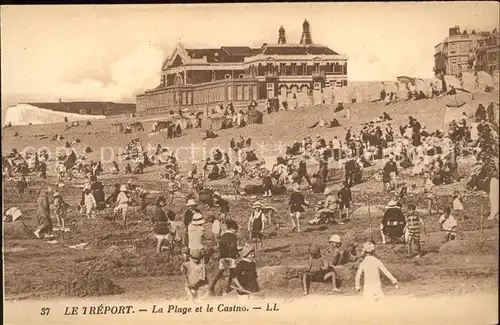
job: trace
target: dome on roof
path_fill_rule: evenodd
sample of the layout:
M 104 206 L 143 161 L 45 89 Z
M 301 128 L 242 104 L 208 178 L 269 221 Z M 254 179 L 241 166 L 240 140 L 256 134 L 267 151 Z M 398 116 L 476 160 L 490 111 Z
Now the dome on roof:
M 306 18 L 304 22 L 303 23 L 304 28 L 305 26 L 309 26 L 309 24 Z
M 279 31 L 285 31 L 284 27 L 281 25 L 281 28 L 280 26 Z

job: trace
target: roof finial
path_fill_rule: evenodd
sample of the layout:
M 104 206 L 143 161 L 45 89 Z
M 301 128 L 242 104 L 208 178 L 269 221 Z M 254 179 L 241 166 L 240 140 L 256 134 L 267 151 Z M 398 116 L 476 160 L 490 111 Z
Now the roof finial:
M 286 44 L 286 41 L 285 30 L 282 25 L 279 30 L 278 44 Z

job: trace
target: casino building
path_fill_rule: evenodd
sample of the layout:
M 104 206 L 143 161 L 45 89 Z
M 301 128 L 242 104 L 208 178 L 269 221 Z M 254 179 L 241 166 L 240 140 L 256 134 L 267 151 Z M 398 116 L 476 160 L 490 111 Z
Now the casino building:
M 217 49 L 188 49 L 178 44 L 171 55 L 163 64 L 160 85 L 136 97 L 137 112 L 152 112 L 183 108 L 199 108 L 232 102 L 235 107 L 246 104 L 252 99 L 256 101 L 291 95 L 312 96 L 314 92 L 319 92 L 328 87 L 347 87 L 347 57 L 323 45 L 313 43 L 309 23 L 304 20 L 300 43 L 287 43 L 284 26 L 280 26 L 277 44 L 263 44 L 261 48 L 251 48 L 247 46 L 223 46 Z

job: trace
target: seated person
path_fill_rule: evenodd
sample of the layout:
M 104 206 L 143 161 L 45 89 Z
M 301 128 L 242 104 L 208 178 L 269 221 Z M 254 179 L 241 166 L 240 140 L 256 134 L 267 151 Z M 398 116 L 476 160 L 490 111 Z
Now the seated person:
M 250 162 L 257 161 L 258 159 L 256 155 L 253 150 L 251 150 L 246 153 L 246 161 Z
M 144 166 L 142 162 L 139 162 L 137 166 L 135 168 L 133 172 L 135 174 L 143 174 Z
M 132 173 L 132 169 L 130 163 L 127 163 L 127 164 L 125 168 L 125 174 L 130 174 Z

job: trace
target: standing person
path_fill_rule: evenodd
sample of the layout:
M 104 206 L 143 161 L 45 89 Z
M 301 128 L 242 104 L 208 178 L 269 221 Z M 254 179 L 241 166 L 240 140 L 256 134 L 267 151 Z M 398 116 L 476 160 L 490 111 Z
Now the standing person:
M 231 287 L 233 276 L 234 269 L 236 266 L 236 260 L 238 257 L 237 237 L 236 233 L 238 230 L 238 224 L 234 221 L 230 219 L 226 221 L 227 230 L 221 237 L 219 243 L 219 270 L 212 282 L 210 290 L 213 295 L 215 295 L 215 286 L 218 281 L 223 277 L 225 271 L 228 270 L 229 274 L 228 281 L 225 293 L 229 293 Z
M 47 177 L 46 170 L 47 172 L 47 166 L 45 162 L 40 162 L 40 176 L 42 179 L 46 179 Z
M 425 234 L 426 233 L 425 224 L 423 220 L 420 216 L 416 214 L 416 208 L 415 204 L 408 204 L 408 214 L 406 217 L 406 224 L 407 240 L 406 240 L 408 247 L 408 253 L 407 255 L 409 259 L 412 254 L 412 243 L 414 242 L 417 248 L 417 254 L 418 252 L 417 258 L 422 257 L 422 251 L 420 241 L 420 234 L 421 232 L 420 225 L 422 225 Z
M 204 233 L 205 235 L 204 225 L 205 221 L 201 213 L 196 212 L 193 216 L 191 221 L 187 228 L 188 240 L 188 248 L 190 253 L 197 251 L 201 251 L 203 256 L 203 241 L 205 238 Z
M 335 161 L 339 161 L 341 158 L 341 151 L 342 145 L 340 139 L 337 138 L 337 136 L 334 136 L 334 138 L 332 141 L 332 149 L 333 157 Z M 351 130 L 347 131 L 350 132 L 350 131 Z M 347 135 L 346 136 L 347 138 Z
M 263 211 L 263 205 L 258 201 L 254 203 L 253 208 L 254 210 L 251 215 L 248 224 L 248 231 L 250 235 L 250 240 L 254 243 L 256 251 L 262 250 L 263 245 L 262 241 L 266 220 Z
M 48 196 L 52 189 L 41 188 L 39 196 L 37 200 L 37 208 L 36 215 L 38 224 L 38 228 L 35 230 L 34 234 L 37 238 L 41 238 L 40 235 L 52 232 L 52 222 L 50 216 L 50 209 Z
M 192 252 L 188 261 L 184 262 L 181 266 L 181 273 L 185 276 L 186 280 L 186 291 L 190 300 L 192 301 L 200 297 L 199 293 L 205 290 L 202 290 L 207 287 L 208 284 L 206 272 L 206 267 L 204 262 L 202 259 L 202 254 L 200 250 Z M 202 294 L 201 298 L 206 298 L 207 295 Z
M 163 196 L 159 196 L 156 201 L 154 213 L 152 220 L 154 226 L 153 231 L 155 237 L 157 241 L 156 249 L 156 253 L 160 255 L 162 246 L 164 240 L 166 240 L 169 232 L 169 221 L 164 210 L 165 203 L 165 199 Z
M 435 186 L 429 176 L 425 181 L 424 186 L 424 193 L 427 199 L 428 203 L 428 212 L 429 216 L 431 216 L 433 207 L 435 208 L 437 214 L 438 212 L 439 214 L 439 209 L 437 203 L 435 191 Z
M 379 270 L 383 272 L 390 280 L 397 289 L 398 287 L 398 281 L 378 258 L 374 256 L 375 250 L 375 244 L 368 242 L 363 245 L 363 252 L 365 256 L 359 267 L 355 277 L 355 288 L 357 292 L 361 290 L 360 282 L 362 274 L 364 275 L 363 296 L 365 298 L 376 300 L 383 298 L 383 293 L 382 289 Z
M 93 194 L 92 193 L 89 187 L 86 187 L 84 191 L 84 200 L 85 212 L 86 214 L 88 219 L 95 219 L 94 212 L 97 207 L 97 204 Z
M 301 213 L 305 212 L 304 206 L 308 207 L 309 205 L 305 200 L 304 195 L 300 192 L 300 188 L 298 184 L 294 184 L 292 191 L 289 201 L 290 211 L 290 216 L 292 223 L 292 232 L 297 229 L 297 232 L 301 232 L 301 224 L 300 226 Z
M 345 178 L 344 182 L 348 184 L 350 185 L 348 186 L 353 186 L 355 182 L 354 179 L 355 172 L 356 168 L 356 160 L 354 159 L 355 155 L 351 155 L 351 157 L 346 160 L 345 163 Z
M 306 154 L 305 153 L 299 163 L 299 166 L 297 172 L 298 173 L 297 184 L 300 185 L 303 177 L 305 178 L 311 188 L 312 184 L 307 170 L 306 159 L 310 158 L 308 157 L 310 156 Z
M 447 206 L 447 207 L 444 208 L 444 212 L 442 216 L 439 218 L 438 223 L 441 225 L 442 229 L 445 233 L 445 242 L 447 242 L 451 240 L 455 240 L 456 236 L 457 221 L 451 213 L 451 208 Z
M 187 209 L 184 215 L 183 223 L 184 223 L 185 230 L 183 238 L 184 243 L 184 247 L 189 247 L 189 238 L 187 230 L 189 225 L 190 224 L 194 214 L 198 212 L 196 208 L 197 204 L 194 199 L 188 199 L 187 203 L 186 204 Z
M 147 197 L 149 193 L 146 190 L 139 187 L 137 187 L 136 190 L 137 196 L 139 199 L 139 211 L 142 215 L 143 218 L 146 215 L 147 211 Z
M 342 188 L 338 193 L 337 195 L 339 200 L 339 207 L 341 215 L 340 222 L 338 223 L 343 224 L 343 220 L 349 220 L 349 210 L 351 206 L 352 200 L 352 195 L 349 184 L 348 183 L 344 183 Z
M 69 204 L 66 203 L 59 192 L 55 192 L 53 195 L 54 199 L 54 204 L 56 212 L 57 224 L 55 225 L 58 227 L 62 227 L 63 232 L 65 229 L 65 219 L 67 212 L 68 207 L 69 209 Z
M 262 185 L 265 192 L 263 196 L 264 197 L 271 197 L 272 195 L 272 190 L 273 184 L 271 175 L 270 171 L 266 168 L 263 175 L 262 180 Z
M 242 250 L 240 256 L 240 260 L 237 264 L 233 272 L 233 279 L 234 287 L 237 291 L 238 295 L 242 296 L 243 295 L 249 295 L 256 292 L 259 292 L 260 290 L 257 279 L 257 275 L 256 264 L 254 260 L 255 256 L 255 249 L 254 245 L 246 243 Z
M 121 185 L 120 188 L 120 192 L 117 197 L 116 202 L 116 206 L 113 210 L 113 222 L 120 211 L 122 213 L 123 223 L 124 227 L 126 227 L 126 223 L 128 207 L 130 199 L 127 195 L 128 191 L 128 189 L 126 185 Z
M 222 229 L 220 220 L 214 215 L 210 215 L 207 219 L 207 223 L 212 223 L 211 230 L 211 239 L 214 245 L 218 245 L 220 238 L 222 234 Z
M 392 155 L 386 163 L 383 169 L 383 174 L 384 190 L 390 191 L 391 190 L 395 189 L 397 186 L 396 178 L 397 172 L 397 166 L 395 162 L 394 161 L 394 157 L 393 159 Z M 388 184 L 388 189 L 387 187 Z
M 21 176 L 21 177 L 17 183 L 16 182 L 16 186 L 18 191 L 19 197 L 21 200 L 24 196 L 24 193 L 26 190 L 28 186 L 28 184 L 25 178 L 25 176 Z

